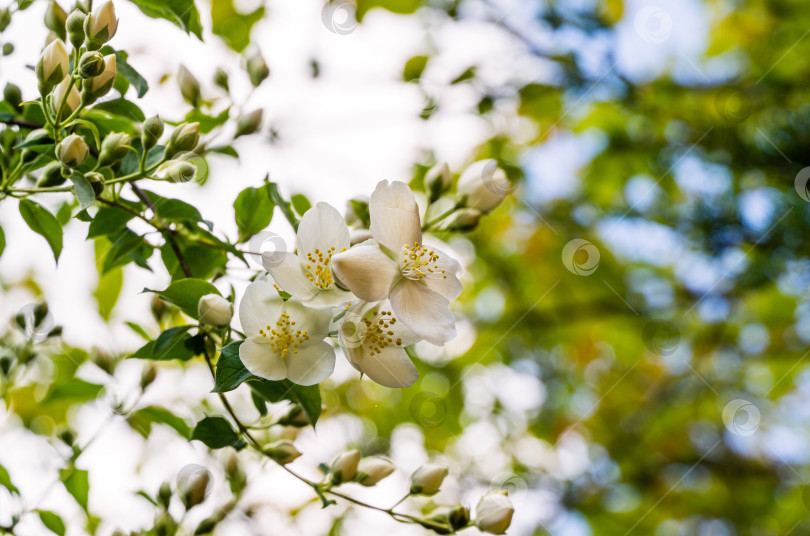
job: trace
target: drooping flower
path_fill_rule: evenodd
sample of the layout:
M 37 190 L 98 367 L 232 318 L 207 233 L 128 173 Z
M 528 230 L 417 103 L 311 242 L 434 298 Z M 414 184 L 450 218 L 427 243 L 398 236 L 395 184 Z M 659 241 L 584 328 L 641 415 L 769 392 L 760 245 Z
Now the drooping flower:
M 449 468 L 442 464 L 428 463 L 418 468 L 411 476 L 411 482 L 410 493 L 414 495 L 424 495 L 428 496 L 436 494 L 439 490 L 442 483 L 449 473 Z
M 240 359 L 248 370 L 256 376 L 275 381 L 286 379 L 301 385 L 312 385 L 324 380 L 334 371 L 335 353 L 333 347 L 323 340 L 329 333 L 332 317 L 330 309 L 308 308 L 294 298 L 284 302 L 271 284 L 265 281 L 256 281 L 248 286 L 240 304 L 239 315 L 243 330 L 247 338 L 239 348 Z
M 474 162 L 463 172 L 458 182 L 458 194 L 465 199 L 465 206 L 486 213 L 497 207 L 511 190 L 511 184 L 504 171 L 498 167 L 497 161 L 493 159 L 487 159 Z
M 461 293 L 461 284 L 458 278 L 459 263 L 440 250 L 423 245 L 419 211 L 414 197 L 407 185 L 401 182 L 381 181 L 371 196 L 369 204 L 371 223 L 370 229 L 373 239 L 334 256 L 332 260 L 334 272 L 338 279 L 361 300 L 375 302 L 390 298 L 394 316 L 403 322 L 416 334 L 434 344 L 442 344 L 453 338 L 456 332 L 454 319 L 448 304 Z
M 395 468 L 391 462 L 383 458 L 371 456 L 373 457 L 362 458 L 359 462 L 355 480 L 362 485 L 368 487 L 373 486 L 394 472 Z
M 386 301 L 371 303 L 362 301 L 351 306 L 347 311 L 339 331 L 339 339 L 348 360 L 355 368 L 377 383 L 392 388 L 407 387 L 413 384 L 419 376 L 417 370 L 405 351 L 404 347 L 419 341 L 419 337 L 393 314 L 390 302 Z
M 511 501 L 508 499 L 506 490 L 496 490 L 488 493 L 480 499 L 476 508 L 476 515 L 475 524 L 481 531 L 493 534 L 504 534 L 510 525 L 514 511 Z
M 350 245 L 349 231 L 343 218 L 337 210 L 328 204 L 322 202 L 305 212 L 298 228 L 296 242 L 297 254 L 286 252 L 263 253 L 263 265 L 282 289 L 306 304 L 315 307 L 325 307 L 338 305 L 352 299 L 351 294 L 337 287 L 332 276 L 331 264 L 333 256 L 346 250 Z

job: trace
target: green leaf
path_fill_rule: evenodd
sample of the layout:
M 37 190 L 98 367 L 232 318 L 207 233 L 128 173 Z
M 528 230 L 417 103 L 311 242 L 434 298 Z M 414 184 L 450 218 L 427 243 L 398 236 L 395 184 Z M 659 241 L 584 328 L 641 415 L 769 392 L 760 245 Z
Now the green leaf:
M 69 380 L 52 384 L 50 389 L 40 403 L 41 406 L 58 403 L 63 404 L 67 403 L 72 404 L 86 402 L 96 399 L 104 386 L 92 383 L 76 378 L 71 378 Z
M 285 217 L 297 232 L 299 223 L 298 219 L 293 212 L 291 205 L 291 203 L 283 199 L 278 189 L 278 185 L 274 182 L 270 182 L 265 179 L 265 185 L 267 188 L 271 199 L 282 211 Z
M 188 33 L 192 33 L 202 40 L 202 30 L 199 13 L 195 5 L 193 0 L 130 0 L 139 7 L 142 12 L 148 16 L 154 18 L 162 18 L 168 20 Z
M 403 70 L 403 77 L 404 81 L 409 82 L 420 79 L 423 72 L 427 65 L 429 58 L 426 56 L 419 55 L 421 56 L 415 56 L 409 59 L 406 63 Z
M 6 244 L 5 235 L 3 230 L 1 226 L 0 228 L 0 256 L 1 256 L 5 248 Z
M 145 116 L 142 110 L 135 104 L 124 98 L 120 98 L 96 104 L 93 108 L 93 110 L 100 110 L 110 114 L 129 119 L 129 120 L 137 122 L 142 122 L 145 120 Z
M 88 471 L 78 469 L 75 467 L 71 467 L 60 470 L 60 478 L 68 492 L 70 493 L 86 513 L 88 510 L 88 502 L 89 486 Z
M 96 198 L 93 188 L 84 176 L 78 173 L 72 173 L 70 179 L 74 187 L 74 193 L 79 203 L 79 208 L 83 210 L 93 205 Z
M 24 220 L 32 230 L 46 239 L 54 255 L 55 260 L 58 261 L 62 248 L 62 229 L 55 217 L 48 211 L 40 205 L 35 202 L 28 199 L 22 199 L 19 206 L 20 212 Z
M 149 341 L 152 339 L 150 337 L 143 327 L 136 323 L 128 321 L 124 323 L 134 332 L 146 340 Z
M 150 191 L 144 190 L 145 194 L 152 202 L 155 206 L 158 215 L 162 218 L 173 221 L 180 222 L 197 223 L 203 221 L 199 210 L 193 206 L 177 199 L 166 198 L 154 193 Z
M 187 331 L 194 326 L 180 326 L 167 329 L 160 334 L 156 340 L 148 342 L 147 344 L 137 350 L 131 357 L 158 360 L 170 360 L 177 359 L 183 361 L 187 361 L 199 353 L 195 345 L 194 337 L 190 336 Z
M 122 230 L 131 219 L 134 218 L 134 214 L 116 207 L 101 207 L 90 224 L 88 232 L 87 238 L 94 238 L 100 236 L 115 234 Z
M 250 43 L 250 31 L 254 24 L 264 17 L 265 9 L 263 5 L 251 12 L 243 14 L 237 11 L 232 0 L 212 0 L 212 30 L 214 34 L 222 38 L 226 45 L 237 52 L 242 52 Z
M 212 284 L 204 280 L 191 278 L 185 278 L 177 281 L 173 283 L 163 291 L 156 291 L 149 289 L 144 289 L 144 292 L 154 292 L 162 299 L 177 306 L 186 314 L 193 318 L 198 318 L 198 306 L 200 298 L 208 294 L 214 294 L 221 295 L 217 288 Z
M 66 528 L 64 523 L 60 516 L 51 511 L 37 510 L 37 514 L 39 515 L 40 519 L 45 526 L 47 528 L 52 532 L 60 536 L 65 536 Z
M 291 197 L 291 203 L 293 207 L 298 215 L 303 216 L 312 206 L 310 202 L 307 197 L 302 194 L 296 194 Z
M 109 320 L 113 309 L 119 298 L 123 283 L 123 270 L 120 268 L 116 268 L 100 276 L 98 284 L 93 294 L 98 304 L 98 311 L 100 315 L 105 321 Z
M 223 448 L 229 446 L 239 450 L 245 447 L 246 443 L 241 440 L 226 419 L 219 417 L 206 417 L 198 423 L 193 432 L 191 439 L 201 441 L 210 448 L 215 449 Z
M 243 190 L 238 196 L 234 203 L 235 218 L 239 234 L 239 242 L 244 242 L 257 233 L 264 229 L 270 224 L 273 214 L 273 210 L 275 206 L 266 187 L 254 188 L 250 187 Z
M 268 402 L 275 403 L 286 400 L 296 403 L 301 406 L 307 416 L 310 423 L 314 426 L 317 422 L 320 416 L 321 410 L 321 397 L 318 385 L 306 386 L 301 386 L 293 383 L 288 380 L 276 381 L 260 380 L 249 380 L 248 384 L 253 391 Z
M 136 88 L 138 98 L 142 98 L 149 88 L 147 82 L 128 62 L 128 54 L 123 51 L 115 51 L 116 59 L 116 65 L 117 75 L 123 76 L 132 86 Z
M 152 424 L 158 423 L 169 426 L 186 439 L 190 436 L 191 430 L 186 421 L 164 408 L 156 406 L 147 406 L 136 411 L 129 415 L 127 420 L 131 427 L 145 438 L 149 436 Z
M 238 159 L 239 155 L 237 151 L 231 146 L 223 146 L 221 147 L 216 147 L 209 150 L 212 152 L 217 153 L 232 157 Z
M 241 361 L 239 354 L 239 348 L 244 341 L 234 341 L 222 348 L 216 366 L 215 385 L 211 392 L 219 393 L 228 392 L 235 389 L 244 382 L 250 379 L 260 380 L 247 370 Z
M 195 108 L 188 113 L 186 117 L 186 123 L 197 122 L 200 124 L 199 130 L 202 135 L 208 133 L 215 128 L 225 124 L 229 118 L 230 112 L 230 108 L 227 108 L 216 116 L 210 116 Z
M 4 487 L 10 492 L 15 494 L 19 494 L 19 491 L 17 487 L 15 487 L 11 481 L 8 471 L 0 464 L 0 486 Z
M 364 17 L 368 10 L 377 7 L 385 9 L 394 13 L 403 14 L 409 14 L 414 13 L 421 4 L 421 0 L 357 0 L 357 7 L 356 16 L 359 22 Z

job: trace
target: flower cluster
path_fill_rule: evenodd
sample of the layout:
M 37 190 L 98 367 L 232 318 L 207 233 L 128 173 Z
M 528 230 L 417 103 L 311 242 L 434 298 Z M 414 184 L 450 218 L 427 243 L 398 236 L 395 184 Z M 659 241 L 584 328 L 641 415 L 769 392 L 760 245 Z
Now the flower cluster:
M 404 182 L 381 181 L 368 200 L 369 238 L 353 245 L 347 223 L 338 211 L 327 203 L 319 203 L 304 214 L 297 231 L 296 252 L 265 252 L 261 258 L 269 278 L 250 283 L 242 300 L 239 315 L 247 339 L 240 349 L 240 358 L 251 373 L 270 380 L 288 379 L 303 386 L 319 383 L 331 374 L 335 365 L 335 350 L 325 339 L 334 330 L 345 355 L 353 367 L 377 383 L 390 387 L 407 387 L 416 381 L 419 373 L 404 348 L 423 340 L 440 346 L 456 336 L 455 320 L 449 306 L 463 291 L 460 279 L 461 265 L 450 254 L 423 241 L 423 222 L 414 193 Z M 483 197 L 465 192 L 457 204 L 461 208 L 469 200 Z

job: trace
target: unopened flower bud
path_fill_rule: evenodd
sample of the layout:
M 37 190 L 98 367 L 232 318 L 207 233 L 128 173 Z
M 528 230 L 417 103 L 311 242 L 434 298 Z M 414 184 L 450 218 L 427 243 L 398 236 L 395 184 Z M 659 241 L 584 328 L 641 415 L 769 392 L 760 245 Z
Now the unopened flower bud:
M 227 92 L 229 92 L 229 77 L 226 71 L 220 67 L 218 67 L 215 72 L 214 77 L 214 82 L 217 86 L 221 88 Z
M 181 499 L 186 509 L 189 510 L 195 506 L 200 504 L 205 500 L 210 482 L 211 476 L 207 470 L 200 470 L 189 476 L 183 487 L 184 487 Z
M 66 40 L 66 24 L 67 14 L 61 6 L 56 1 L 51 0 L 46 11 L 44 20 L 46 27 L 58 35 L 62 40 Z
M 394 472 L 395 468 L 391 462 L 385 459 L 378 457 L 367 457 L 361 459 L 358 464 L 357 473 L 355 480 L 363 486 L 373 486 Z
M 203 296 L 199 299 L 198 306 L 198 311 L 199 319 L 202 323 L 214 326 L 221 327 L 227 326 L 231 321 L 233 314 L 233 306 L 229 300 L 217 294 L 212 293 Z
M 496 490 L 488 493 L 481 498 L 478 503 L 476 509 L 475 525 L 482 531 L 493 534 L 504 534 L 508 527 L 510 526 L 514 510 L 510 500 L 508 499 L 506 490 Z
M 62 164 L 59 162 L 53 162 L 44 167 L 43 170 L 37 182 L 37 187 L 51 187 L 58 186 L 64 183 L 66 180 L 62 173 Z
M 67 36 L 72 45 L 77 49 L 81 47 L 85 39 L 84 24 L 86 16 L 81 10 L 75 9 L 67 18 L 66 24 Z
M 104 177 L 101 173 L 95 172 L 87 172 L 84 176 L 87 181 L 93 189 L 94 193 L 96 197 L 100 196 L 104 189 L 105 185 L 105 181 Z
M 440 534 L 451 534 L 468 526 L 470 519 L 469 509 L 462 505 L 457 505 L 452 507 L 440 507 L 434 510 L 427 518 L 428 523 L 423 523 L 424 526 Z
M 459 179 L 458 186 L 458 192 L 460 199 L 464 200 L 464 206 L 476 209 L 486 213 L 497 207 L 510 191 L 511 184 L 504 171 L 498 167 L 497 162 L 493 158 L 474 162 L 464 171 Z
M 141 133 L 141 138 L 142 144 L 146 150 L 148 150 L 154 147 L 159 139 L 163 134 L 164 128 L 164 124 L 158 115 L 148 119 L 142 124 Z
M 156 366 L 149 364 L 143 371 L 141 376 L 140 387 L 142 391 L 146 390 L 155 380 L 157 376 L 158 371 Z
M 88 148 L 84 140 L 79 136 L 75 134 L 71 134 L 61 141 L 56 147 L 56 155 L 62 164 L 70 168 L 74 168 L 80 165 L 86 158 L 88 154 Z
M 79 107 L 81 100 L 78 90 L 70 77 L 65 77 L 62 82 L 55 87 L 52 94 L 52 102 L 53 108 L 57 111 L 59 120 L 63 119 L 73 113 Z
M 98 162 L 100 167 L 109 166 L 123 159 L 129 150 L 128 145 L 131 139 L 126 133 L 114 132 L 107 135 L 102 144 Z
M 167 155 L 171 157 L 180 152 L 192 151 L 197 146 L 199 139 L 199 131 L 200 125 L 197 121 L 192 123 L 186 123 L 179 126 L 174 130 L 168 143 L 166 149 Z
M 82 97 L 85 104 L 90 104 L 94 102 L 99 98 L 107 94 L 113 86 L 117 71 L 116 54 L 110 54 L 103 57 L 104 63 L 104 69 L 100 74 L 93 78 L 87 80 L 84 84 L 82 90 Z
M 416 470 L 411 477 L 410 493 L 414 495 L 433 495 L 437 493 L 444 479 L 449 473 L 448 467 L 444 465 L 428 463 L 424 465 Z
M 235 493 L 245 488 L 247 481 L 247 477 L 240 464 L 238 455 L 232 451 L 225 461 L 225 472 L 230 484 L 231 490 Z
M 157 495 L 158 501 L 164 508 L 168 508 L 171 502 L 172 492 L 170 484 L 168 482 L 164 482 L 160 487 Z
M 333 461 L 330 467 L 331 480 L 334 485 L 353 480 L 357 474 L 360 457 L 359 452 L 355 449 L 339 454 Z
M 15 48 L 13 44 L 11 43 L 4 43 L 2 47 L 2 55 L 4 56 L 8 56 L 12 54 L 14 52 Z
M 181 65 L 178 72 L 178 82 L 182 96 L 186 102 L 196 108 L 200 103 L 200 86 L 199 82 L 196 78 L 185 66 Z
M 36 73 L 39 85 L 39 90 L 42 95 L 46 95 L 50 93 L 53 88 L 69 74 L 69 56 L 64 44 L 61 40 L 56 39 L 47 46 L 42 53 L 36 67 Z
M 0 11 L 0 32 L 3 32 L 7 28 L 11 21 L 11 14 L 8 8 L 2 8 Z
M 8 375 L 13 363 L 13 358 L 8 355 L 3 355 L 0 359 L 0 374 L 6 376 Z
M 257 48 L 247 59 L 247 70 L 251 83 L 254 87 L 258 87 L 269 75 L 269 69 L 260 51 Z
M 449 166 L 446 162 L 439 162 L 430 169 L 426 174 L 424 178 L 424 186 L 430 202 L 432 203 L 439 199 L 441 195 L 449 189 L 452 183 L 452 177 Z
M 265 448 L 265 453 L 276 462 L 282 465 L 290 463 L 301 456 L 301 452 L 297 450 L 293 443 L 287 440 L 282 440 L 274 443 Z
M 279 424 L 283 426 L 290 426 L 300 428 L 304 427 L 310 424 L 306 414 L 301 406 L 295 404 L 290 409 L 287 414 L 278 421 Z
M 85 44 L 88 50 L 96 50 L 100 48 L 114 36 L 117 30 L 118 24 L 114 6 L 111 0 L 106 0 L 95 9 L 91 14 L 86 17 L 84 24 L 84 30 L 86 35 Z
M 82 55 L 79 61 L 79 75 L 84 79 L 93 78 L 99 75 L 103 72 L 105 63 L 103 55 L 97 51 L 88 51 Z
M 480 210 L 469 208 L 462 208 L 452 213 L 440 228 L 449 230 L 466 232 L 474 230 L 477 226 L 483 214 Z
M 188 161 L 180 160 L 171 160 L 160 165 L 155 174 L 156 178 L 172 182 L 189 182 L 195 178 L 197 171 L 196 166 Z
M 240 116 L 237 122 L 236 132 L 234 137 L 237 138 L 244 135 L 249 135 L 255 133 L 260 127 L 262 122 L 263 112 L 262 108 Z
M 22 95 L 20 87 L 12 83 L 7 83 L 4 89 L 3 96 L 4 94 L 4 100 L 17 110 L 19 110 L 22 102 Z
M 168 310 L 165 302 L 156 295 L 154 295 L 150 303 L 150 308 L 155 320 L 159 323 L 162 321 Z

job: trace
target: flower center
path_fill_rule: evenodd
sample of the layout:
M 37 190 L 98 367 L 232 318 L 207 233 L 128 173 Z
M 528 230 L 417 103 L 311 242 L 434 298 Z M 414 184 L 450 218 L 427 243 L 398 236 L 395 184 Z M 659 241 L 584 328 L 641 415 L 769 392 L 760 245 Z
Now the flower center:
M 445 270 L 439 268 L 438 262 L 440 257 L 435 251 L 427 248 L 417 242 L 415 242 L 412 246 L 407 244 L 403 246 L 402 254 L 401 269 L 402 274 L 407 278 L 417 280 L 428 278 L 436 279 L 439 278 L 446 279 L 446 275 Z
M 275 353 L 280 353 L 282 360 L 286 358 L 290 350 L 297 355 L 299 346 L 303 344 L 311 338 L 306 331 L 298 330 L 294 328 L 296 322 L 290 319 L 290 315 L 286 313 L 282 313 L 274 328 L 268 325 L 265 330 L 259 330 L 259 334 L 268 341 L 271 348 Z
M 332 288 L 333 284 L 333 279 L 330 264 L 333 255 L 347 251 L 344 247 L 339 253 L 334 246 L 324 253 L 317 249 L 312 252 L 307 253 L 306 277 L 315 285 L 322 290 L 326 290 Z
M 371 312 L 359 320 L 355 325 L 355 333 L 347 334 L 346 338 L 351 345 L 352 340 L 357 343 L 356 346 L 364 345 L 371 356 L 378 354 L 386 347 L 393 345 L 402 346 L 402 342 L 401 338 L 396 337 L 392 328 L 397 321 L 391 311 L 382 311 L 378 315 L 376 310 Z

